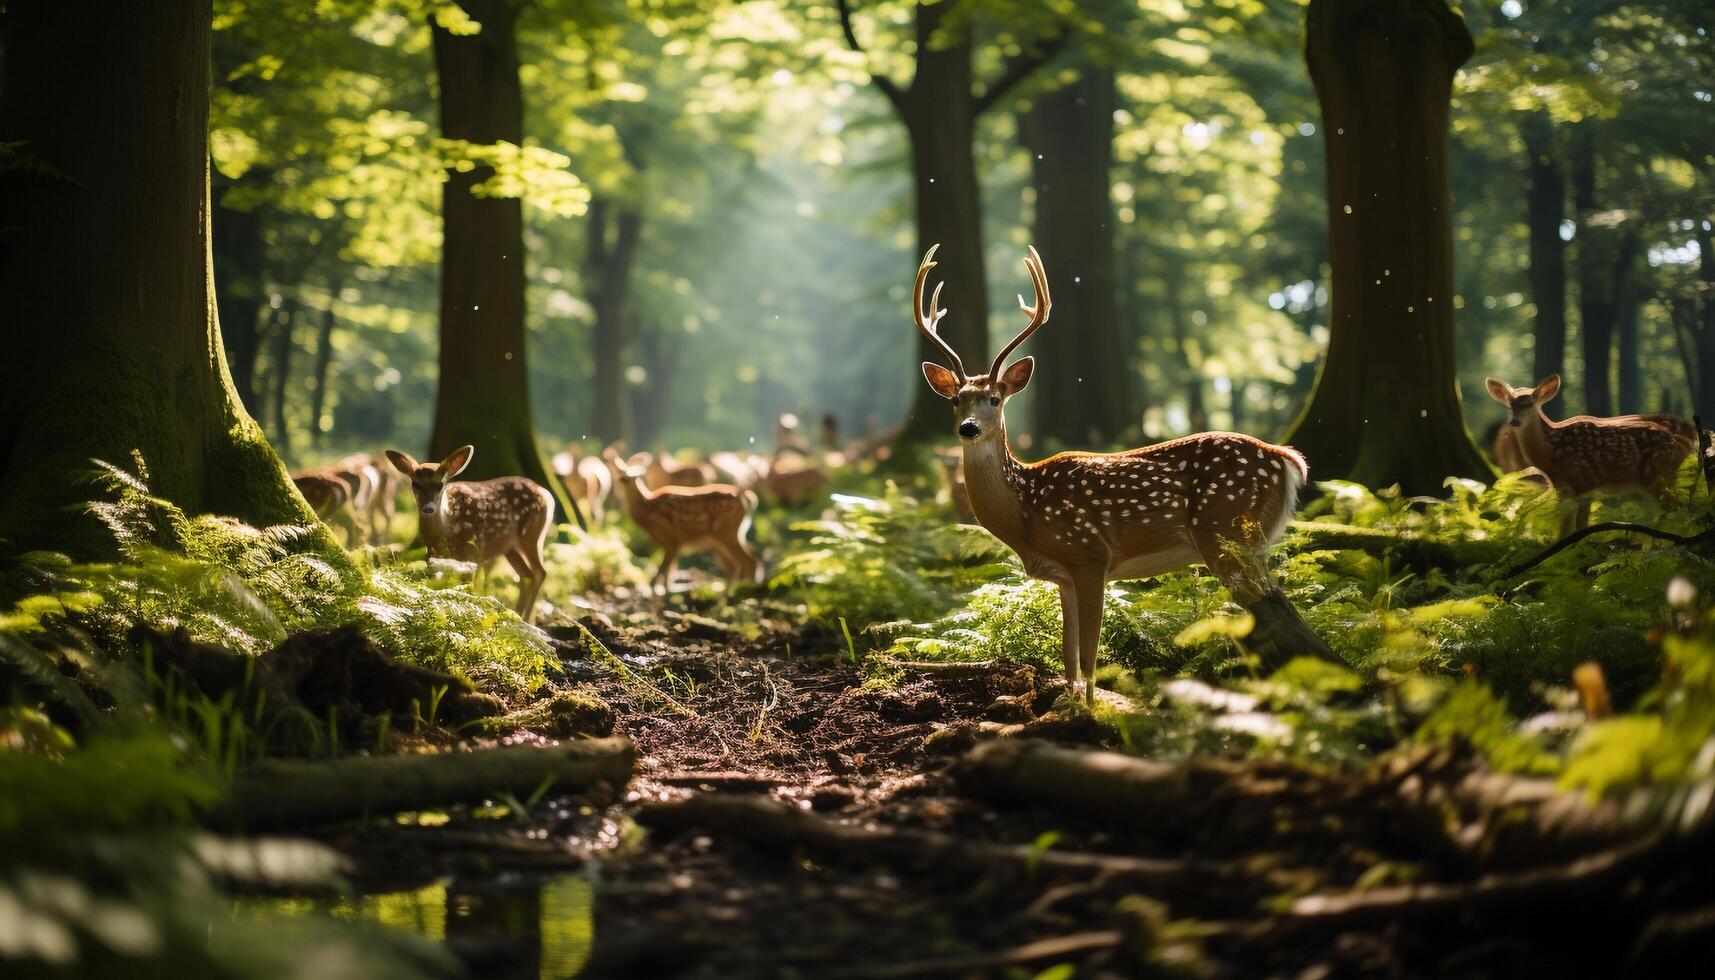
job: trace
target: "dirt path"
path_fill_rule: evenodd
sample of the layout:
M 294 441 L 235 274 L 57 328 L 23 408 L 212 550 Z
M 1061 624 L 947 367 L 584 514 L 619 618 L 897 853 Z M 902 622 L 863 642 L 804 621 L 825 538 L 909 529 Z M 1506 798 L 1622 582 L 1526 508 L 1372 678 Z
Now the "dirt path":
M 1588 971 L 1590 950 L 1559 954 L 1539 923 L 1524 923 L 1503 943 L 1457 916 L 1400 929 L 1384 922 L 1325 935 L 1260 933 L 1266 896 L 1452 872 L 1440 855 L 1416 852 L 1386 815 L 1306 804 L 1304 794 L 1268 788 L 1208 811 L 1218 817 L 1171 840 L 1144 829 L 1123 832 L 1045 810 L 998 809 L 960 794 L 949 766 L 971 744 L 1019 722 L 1087 745 L 1104 734 L 1086 717 L 1042 719 L 1057 693 L 1025 666 L 945 673 L 901 668 L 879 683 L 846 656 L 844 640 L 766 623 L 749 637 L 680 608 L 635 615 L 592 615 L 581 621 L 602 646 L 593 648 L 576 628 L 559 628 L 567 682 L 593 686 L 615 710 L 615 731 L 637 742 L 641 763 L 629 785 L 604 799 L 549 798 L 527 806 L 530 819 L 503 823 L 457 811 L 445 826 L 377 829 L 340 840 L 377 889 L 450 875 L 445 935 L 476 976 L 704 977 L 800 977 L 1029 976 L 1063 963 L 1079 976 L 1198 975 L 1413 975 L 1436 972 L 1453 960 L 1466 975 Z M 1219 863 L 1220 879 L 1152 887 L 1102 870 L 945 860 L 951 852 L 894 851 L 888 858 L 783 840 L 742 827 L 643 830 L 651 809 L 697 795 L 771 800 L 844 827 L 891 829 L 954 843 L 1012 845 L 1063 854 Z M 553 937 L 557 915 L 587 923 L 575 941 Z M 1578 910 L 1557 909 L 1550 929 L 1578 927 Z M 1619 940 L 1605 955 L 1616 968 L 1627 950 Z M 573 942 L 577 951 L 556 962 L 555 942 Z M 573 899 L 545 883 L 574 880 Z

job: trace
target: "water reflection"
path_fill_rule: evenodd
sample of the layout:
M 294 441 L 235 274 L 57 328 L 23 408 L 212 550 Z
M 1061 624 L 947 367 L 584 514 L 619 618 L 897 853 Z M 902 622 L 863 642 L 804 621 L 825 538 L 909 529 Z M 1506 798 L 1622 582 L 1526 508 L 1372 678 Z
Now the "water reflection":
M 519 877 L 471 879 L 446 878 L 412 890 L 332 898 L 241 897 L 233 901 L 235 915 L 275 912 L 306 916 L 323 915 L 351 922 L 389 926 L 443 943 L 474 975 L 497 980 L 568 980 L 579 975 L 589 959 L 594 938 L 593 918 L 594 894 L 588 879 L 572 874 L 548 879 Z

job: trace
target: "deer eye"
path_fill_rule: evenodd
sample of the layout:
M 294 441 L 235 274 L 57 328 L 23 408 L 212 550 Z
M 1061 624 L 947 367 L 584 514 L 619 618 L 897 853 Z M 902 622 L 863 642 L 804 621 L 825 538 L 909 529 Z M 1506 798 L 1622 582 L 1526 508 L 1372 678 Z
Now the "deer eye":
M 1000 405 L 1000 398 L 997 396 L 991 396 L 989 400 L 990 404 L 996 406 Z

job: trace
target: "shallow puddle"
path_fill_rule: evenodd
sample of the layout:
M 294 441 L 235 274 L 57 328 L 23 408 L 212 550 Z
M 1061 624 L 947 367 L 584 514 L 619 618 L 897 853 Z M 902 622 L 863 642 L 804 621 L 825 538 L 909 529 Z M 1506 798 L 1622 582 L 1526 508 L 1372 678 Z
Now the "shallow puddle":
M 476 881 L 446 878 L 412 890 L 333 897 L 282 897 L 242 896 L 231 901 L 235 916 L 278 912 L 295 916 L 325 916 L 340 920 L 394 928 L 443 944 L 476 975 L 503 980 L 565 980 L 579 975 L 589 961 L 594 939 L 594 896 L 592 884 L 582 875 L 564 875 L 546 879 L 516 876 Z

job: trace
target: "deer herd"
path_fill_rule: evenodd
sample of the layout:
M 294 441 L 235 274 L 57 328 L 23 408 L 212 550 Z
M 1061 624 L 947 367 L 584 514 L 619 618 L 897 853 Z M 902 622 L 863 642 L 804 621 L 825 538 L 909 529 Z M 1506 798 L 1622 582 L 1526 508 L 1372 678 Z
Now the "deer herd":
M 1028 321 L 981 373 L 972 374 L 939 331 L 941 283 L 923 303 L 937 245 L 922 258 L 915 280 L 911 316 L 916 329 L 947 361 L 921 364 L 927 386 L 950 404 L 957 448 L 938 451 L 945 495 L 962 519 L 979 523 L 1016 553 L 1027 575 L 1055 584 L 1060 591 L 1066 680 L 1091 700 L 1106 584 L 1202 565 L 1247 606 L 1271 590 L 1266 554 L 1284 533 L 1310 476 L 1306 459 L 1294 449 L 1233 432 L 1205 432 L 1122 452 L 1066 452 L 1028 463 L 1014 455 L 1004 415 L 1008 401 L 1029 386 L 1035 362 L 1029 355 L 1007 364 L 1011 354 L 1050 320 L 1051 296 L 1046 271 L 1033 247 L 1023 261 L 1034 301 L 1017 300 Z M 851 463 L 887 458 L 893 432 L 838 447 L 838 424 L 830 412 L 822 418 L 819 452 L 810 450 L 795 416 L 782 415 L 775 429 L 775 453 L 717 452 L 695 462 L 643 452 L 627 455 L 619 444 L 587 456 L 576 445 L 553 456 L 553 474 L 593 525 L 608 522 L 612 502 L 662 550 L 650 587 L 665 592 L 680 553 L 708 547 L 731 582 L 760 582 L 762 565 L 746 539 L 761 498 L 792 507 L 816 500 L 829 484 L 828 472 Z M 361 454 L 294 474 L 295 483 L 318 517 L 343 531 L 349 546 L 387 541 L 399 491 L 408 485 L 417 504 L 419 534 L 430 556 L 486 566 L 503 556 L 520 578 L 518 613 L 531 621 L 546 572 L 541 550 L 554 525 L 555 494 L 520 476 L 455 483 L 475 451 L 466 445 L 437 462 L 419 462 L 405 453 Z M 1683 459 L 1699 445 L 1694 425 L 1669 414 L 1551 419 L 1541 408 L 1559 392 L 1557 374 L 1527 388 L 1488 378 L 1487 391 L 1509 413 L 1493 440 L 1492 455 L 1501 472 L 1520 470 L 1547 483 L 1567 507 L 1562 534 L 1587 521 L 1591 494 L 1642 491 L 1671 506 L 1674 480 Z

